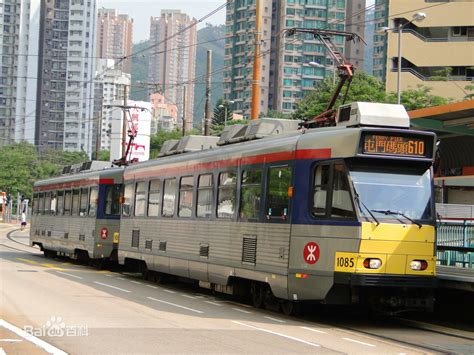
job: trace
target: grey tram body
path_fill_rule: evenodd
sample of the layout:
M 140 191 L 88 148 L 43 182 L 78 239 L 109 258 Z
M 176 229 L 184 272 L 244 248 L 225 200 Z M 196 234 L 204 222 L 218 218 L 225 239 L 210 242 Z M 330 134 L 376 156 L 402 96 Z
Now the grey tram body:
M 30 245 L 39 245 L 42 250 L 72 257 L 85 257 L 91 259 L 116 259 L 118 240 L 114 244 L 114 234 L 117 238 L 120 227 L 119 215 L 113 218 L 104 214 L 103 208 L 104 182 L 112 182 L 118 185 L 122 185 L 123 169 L 114 168 L 110 169 L 99 170 L 66 175 L 36 182 L 34 186 L 35 195 L 53 193 L 57 195 L 59 191 L 87 190 L 88 195 L 87 199 L 89 204 L 91 190 L 97 188 L 98 192 L 97 200 L 102 198 L 102 202 L 96 206 L 96 211 L 93 216 L 89 215 L 90 206 L 88 205 L 86 212 L 75 215 L 71 212 L 45 210 L 39 211 L 34 208 L 30 231 Z M 100 235 L 105 227 L 107 234 Z

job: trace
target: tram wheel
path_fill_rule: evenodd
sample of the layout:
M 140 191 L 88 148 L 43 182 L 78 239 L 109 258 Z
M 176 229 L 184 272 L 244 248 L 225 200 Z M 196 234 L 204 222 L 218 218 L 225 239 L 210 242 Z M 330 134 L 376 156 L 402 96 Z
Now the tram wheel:
M 252 305 L 256 308 L 263 308 L 265 299 L 264 294 L 264 289 L 261 284 L 257 283 L 252 283 L 251 289 L 251 293 Z
M 283 300 L 280 305 L 282 313 L 288 316 L 293 315 L 296 309 L 295 304 L 294 302 L 287 300 Z

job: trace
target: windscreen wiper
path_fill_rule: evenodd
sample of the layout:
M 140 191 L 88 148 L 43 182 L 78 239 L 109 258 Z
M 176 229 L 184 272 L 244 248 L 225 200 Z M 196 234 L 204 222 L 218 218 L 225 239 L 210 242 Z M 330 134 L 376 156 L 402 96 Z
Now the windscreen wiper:
M 355 197 L 355 201 L 356 201 L 360 211 L 362 211 L 362 209 L 361 205 L 366 209 L 376 224 L 376 226 L 379 226 L 381 224 L 372 212 L 360 199 L 360 197 L 354 186 L 353 182 L 351 181 L 354 192 Z
M 422 224 L 419 223 L 414 220 L 406 215 L 402 213 L 397 211 L 385 210 L 379 210 L 373 209 L 372 212 L 382 213 L 386 215 L 398 215 L 403 217 L 419 227 L 420 229 L 422 228 Z

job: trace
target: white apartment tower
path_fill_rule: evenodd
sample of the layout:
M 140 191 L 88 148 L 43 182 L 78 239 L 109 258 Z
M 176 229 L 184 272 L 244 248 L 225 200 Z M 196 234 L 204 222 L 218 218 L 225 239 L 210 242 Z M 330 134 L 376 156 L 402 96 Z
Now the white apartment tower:
M 123 101 L 124 97 L 124 90 L 125 86 L 130 86 L 131 82 L 131 78 L 130 74 L 125 73 L 118 69 L 105 69 L 114 67 L 114 60 L 108 59 L 100 59 L 98 62 L 97 73 L 97 77 L 95 85 L 95 95 L 98 106 L 94 115 L 98 118 L 97 122 L 99 123 L 98 148 L 101 150 L 111 150 L 111 130 L 114 111 L 121 111 L 120 108 L 110 108 L 109 106 Z M 95 127 L 94 125 L 94 131 L 97 132 Z
M 0 4 L 0 27 L 2 31 L 0 35 L 0 65 L 1 69 L 0 82 L 0 145 L 9 144 L 16 140 L 25 140 L 34 143 L 35 117 L 36 107 L 35 103 L 37 67 L 37 52 L 39 36 L 39 16 L 41 0 L 2 0 Z
M 162 93 L 170 103 L 176 104 L 178 108 L 178 122 L 182 123 L 184 103 L 186 108 L 186 119 L 188 128 L 192 128 L 193 116 L 194 92 L 194 85 L 192 81 L 195 75 L 196 47 L 197 33 L 195 25 L 184 31 L 182 31 L 196 21 L 179 10 L 162 10 L 160 17 L 152 17 L 150 25 L 150 45 L 156 45 L 149 53 L 149 81 L 158 84 L 162 89 Z M 183 82 L 187 82 L 186 89 L 186 97 L 183 99 L 184 92 L 183 87 Z

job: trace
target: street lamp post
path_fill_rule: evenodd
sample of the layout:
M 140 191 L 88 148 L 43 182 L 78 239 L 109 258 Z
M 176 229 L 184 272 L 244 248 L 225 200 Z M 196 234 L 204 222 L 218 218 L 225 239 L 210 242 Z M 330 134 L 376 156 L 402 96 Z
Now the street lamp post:
M 416 21 L 417 22 L 423 21 L 427 16 L 425 13 L 419 12 L 414 14 L 412 20 L 404 24 L 399 23 L 398 28 L 381 27 L 378 31 L 379 34 L 387 34 L 389 31 L 398 30 L 398 49 L 397 82 L 397 104 L 401 104 L 401 73 L 402 51 L 402 33 L 404 28 L 408 25 Z
M 227 122 L 227 116 L 228 106 L 234 103 L 234 101 L 226 101 L 227 105 L 222 104 L 218 106 L 218 107 L 222 109 L 223 107 L 224 109 L 225 114 L 224 121 L 224 126 L 226 126 Z

